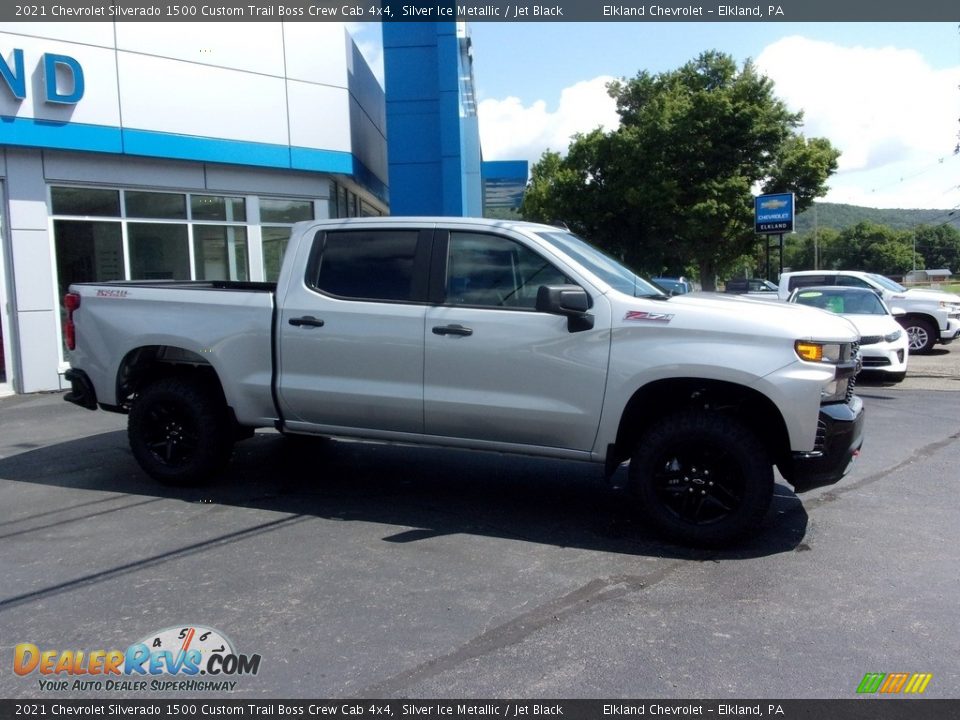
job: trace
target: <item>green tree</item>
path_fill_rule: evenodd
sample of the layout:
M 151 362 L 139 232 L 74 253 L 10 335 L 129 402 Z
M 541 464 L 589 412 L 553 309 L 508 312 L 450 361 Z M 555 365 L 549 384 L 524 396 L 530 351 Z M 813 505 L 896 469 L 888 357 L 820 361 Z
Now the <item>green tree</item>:
M 655 75 L 644 71 L 632 79 L 611 83 L 608 90 L 616 102 L 622 125 L 616 130 L 575 136 L 565 158 L 548 151 L 535 166 L 521 213 L 527 218 L 551 222 L 559 219 L 639 269 L 654 273 L 670 267 L 697 266 L 703 288 L 712 290 L 717 273 L 725 272 L 753 252 L 757 239 L 753 231 L 753 189 L 760 187 L 766 192 L 793 191 L 799 212 L 825 191 L 827 178 L 836 168 L 838 153 L 825 139 L 807 139 L 797 132 L 803 115 L 792 112 L 774 95 L 772 82 L 747 62 L 740 69 L 730 56 L 711 50 L 676 70 Z
M 839 232 L 831 228 L 820 228 L 816 234 L 816 243 L 813 231 L 788 237 L 785 244 L 784 266 L 796 270 L 825 269 L 837 269 L 837 247 Z
M 936 226 L 919 226 L 914 231 L 915 246 L 918 253 L 923 256 L 926 268 L 939 269 L 946 268 L 957 274 L 960 270 L 960 231 L 948 223 Z
M 841 231 L 836 244 L 836 266 L 840 269 L 849 269 L 862 270 L 889 275 L 903 275 L 914 267 L 913 238 L 909 231 L 896 231 L 886 226 L 864 221 Z M 918 253 L 916 259 L 916 268 L 924 268 L 924 259 Z

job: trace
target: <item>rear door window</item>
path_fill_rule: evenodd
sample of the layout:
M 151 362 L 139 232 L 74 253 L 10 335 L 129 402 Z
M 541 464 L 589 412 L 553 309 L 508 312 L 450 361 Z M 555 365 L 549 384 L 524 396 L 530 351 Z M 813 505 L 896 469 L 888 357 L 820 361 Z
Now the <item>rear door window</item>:
M 415 230 L 327 232 L 325 239 L 317 238 L 323 248 L 308 269 L 308 285 L 323 293 L 346 299 L 385 301 L 414 301 L 414 279 L 419 233 Z
M 835 285 L 836 276 L 828 275 L 804 275 L 800 276 L 794 276 L 789 279 L 789 289 L 793 290 L 799 287 L 828 286 Z

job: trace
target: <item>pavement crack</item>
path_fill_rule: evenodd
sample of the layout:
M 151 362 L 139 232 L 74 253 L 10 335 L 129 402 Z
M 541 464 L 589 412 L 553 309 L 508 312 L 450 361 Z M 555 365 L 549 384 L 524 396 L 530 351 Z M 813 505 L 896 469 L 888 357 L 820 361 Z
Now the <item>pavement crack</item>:
M 103 582 L 202 552 L 251 538 L 311 518 L 297 514 L 229 533 L 204 541 L 191 544 L 174 550 L 138 560 L 41 589 L 0 600 L 0 612 L 28 603 Z
M 450 653 L 437 657 L 365 688 L 356 697 L 385 697 L 398 694 L 405 688 L 442 673 L 464 663 L 520 643 L 543 628 L 604 602 L 608 602 L 645 589 L 657 584 L 689 561 L 685 560 L 672 563 L 646 576 L 619 575 L 595 579 L 568 593 L 538 606 L 502 624 L 482 633 Z

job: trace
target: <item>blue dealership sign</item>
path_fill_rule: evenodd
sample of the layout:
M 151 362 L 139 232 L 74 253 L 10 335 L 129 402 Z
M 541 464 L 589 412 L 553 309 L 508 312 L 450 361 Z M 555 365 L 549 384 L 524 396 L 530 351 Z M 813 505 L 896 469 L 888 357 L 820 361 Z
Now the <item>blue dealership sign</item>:
M 794 193 L 780 193 L 763 195 L 755 197 L 755 232 L 763 234 L 777 234 L 793 232 L 794 228 Z

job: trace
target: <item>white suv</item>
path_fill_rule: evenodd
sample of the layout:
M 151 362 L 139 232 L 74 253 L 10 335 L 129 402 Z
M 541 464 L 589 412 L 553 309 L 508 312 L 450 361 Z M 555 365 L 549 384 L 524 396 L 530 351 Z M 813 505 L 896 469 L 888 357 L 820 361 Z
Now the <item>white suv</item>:
M 879 274 L 856 271 L 815 270 L 783 273 L 780 279 L 778 295 L 781 300 L 787 300 L 792 292 L 798 288 L 817 286 L 839 286 L 869 288 L 878 293 L 907 332 L 911 353 L 929 353 L 937 343 L 948 344 L 960 336 L 960 295 L 926 289 L 909 289 Z

